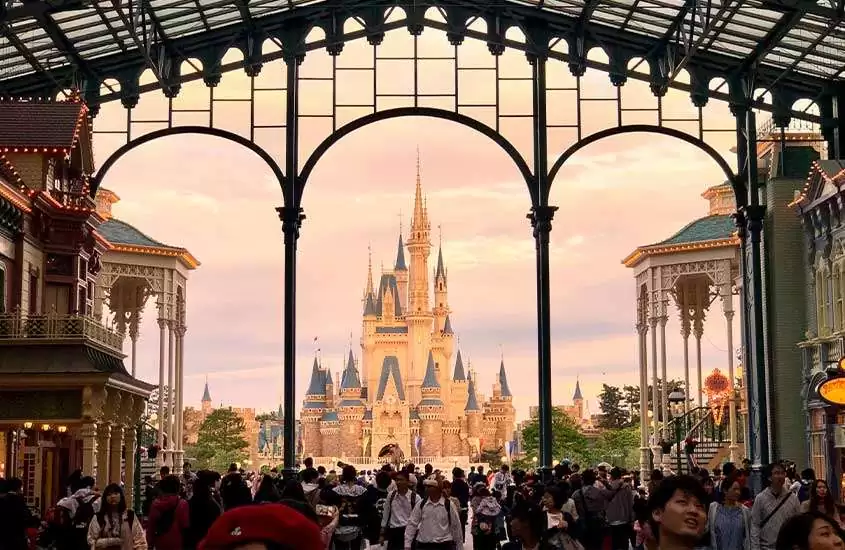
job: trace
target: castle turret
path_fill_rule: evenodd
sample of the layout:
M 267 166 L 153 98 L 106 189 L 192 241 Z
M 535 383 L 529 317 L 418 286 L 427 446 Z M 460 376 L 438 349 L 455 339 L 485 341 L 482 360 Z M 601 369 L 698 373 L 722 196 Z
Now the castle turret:
M 368 266 L 367 283 L 364 298 L 364 302 L 361 339 L 360 344 L 362 349 L 361 374 L 363 386 L 363 394 L 366 400 L 372 402 L 372 382 L 371 377 L 375 377 L 378 373 L 369 371 L 369 367 L 374 360 L 374 345 L 378 312 L 376 305 L 377 301 L 373 286 L 372 263 L 372 250 L 368 248 Z
M 207 417 L 212 411 L 212 402 L 211 398 L 208 383 L 206 379 L 203 395 L 201 401 L 201 410 L 203 417 Z
M 322 456 L 322 437 L 320 429 L 320 422 L 326 409 L 326 384 L 325 372 L 321 369 L 317 358 L 315 356 L 312 368 L 312 372 L 301 415 L 301 423 L 303 447 L 303 455 L 308 456 Z
M 441 387 L 438 379 L 433 355 L 429 351 L 425 376 L 422 382 L 421 390 L 422 398 L 417 408 L 420 419 L 420 433 L 421 439 L 420 456 L 440 456 L 442 451 L 443 439 L 442 435 L 444 407 L 441 397 Z
M 434 280 L 434 304 L 435 326 L 438 332 L 445 332 L 446 319 L 449 313 L 447 279 L 447 273 L 443 259 L 442 244 L 439 248 Z
M 468 382 L 460 349 L 457 353 L 453 373 L 451 378 L 450 411 L 450 419 L 454 419 L 462 416 L 467 398 Z
M 428 260 L 431 248 L 430 237 L 430 224 L 422 193 L 421 184 L 419 154 L 418 155 L 414 207 L 410 234 L 407 243 L 410 256 L 410 265 L 408 299 L 406 317 L 408 328 L 409 356 L 408 381 L 409 399 L 414 407 L 421 398 L 420 386 L 423 372 L 426 366 L 426 355 L 430 353 L 432 325 L 434 318 L 430 308 L 429 299 Z
M 407 311 L 408 303 L 408 292 L 409 274 L 405 259 L 403 237 L 400 228 L 400 233 L 398 242 L 396 260 L 394 266 L 394 271 L 397 282 L 399 303 L 403 312 Z
M 513 438 L 515 411 L 512 402 L 512 396 L 508 381 L 503 359 L 502 358 L 496 383 L 494 384 L 493 397 L 490 402 L 485 415 L 493 436 L 494 441 L 489 442 L 491 447 L 501 448 Z
M 576 408 L 578 416 L 578 421 L 580 422 L 584 420 L 584 401 L 581 390 L 580 385 L 580 381 L 576 378 L 576 385 L 573 397 L 573 403 Z
M 475 458 L 480 451 L 480 441 L 483 435 L 483 416 L 482 411 L 479 405 L 475 384 L 473 377 L 471 375 L 467 377 L 467 399 L 464 408 L 464 412 L 466 420 L 466 431 L 468 446 L 466 453 Z
M 359 375 L 351 349 L 350 349 L 346 367 L 343 372 L 340 390 L 340 400 L 337 407 L 340 424 L 340 456 L 357 457 L 363 456 L 363 443 L 361 435 L 363 426 L 363 418 L 365 411 L 365 405 L 361 398 L 362 387 Z

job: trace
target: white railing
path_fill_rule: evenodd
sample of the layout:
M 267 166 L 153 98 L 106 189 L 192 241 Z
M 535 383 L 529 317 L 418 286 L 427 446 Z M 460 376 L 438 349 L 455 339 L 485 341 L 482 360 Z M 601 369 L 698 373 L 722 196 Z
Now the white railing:
M 124 334 L 106 326 L 89 316 L 77 314 L 26 314 L 20 311 L 0 314 L 0 342 L 44 340 L 53 341 L 71 341 L 86 340 L 94 342 L 118 352 L 122 352 Z
M 339 468 L 338 463 L 353 465 L 359 470 L 373 469 L 377 469 L 386 464 L 391 463 L 390 458 L 356 457 L 312 457 L 314 462 L 314 467 L 323 466 L 329 470 Z M 417 466 L 421 467 L 426 464 L 430 464 L 436 469 L 449 471 L 456 466 L 463 468 L 480 465 L 486 466 L 488 464 L 472 461 L 469 456 L 446 456 L 442 457 L 428 456 L 414 456 L 412 457 L 406 457 L 406 462 L 411 462 Z

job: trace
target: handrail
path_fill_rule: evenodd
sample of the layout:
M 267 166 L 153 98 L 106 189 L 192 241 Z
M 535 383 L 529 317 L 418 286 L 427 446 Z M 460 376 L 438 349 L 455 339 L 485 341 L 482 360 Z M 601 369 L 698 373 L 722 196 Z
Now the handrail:
M 122 354 L 124 334 L 105 325 L 89 315 L 48 313 L 44 314 L 25 313 L 19 309 L 14 312 L 0 313 L 0 342 L 38 339 L 58 341 L 90 340 Z

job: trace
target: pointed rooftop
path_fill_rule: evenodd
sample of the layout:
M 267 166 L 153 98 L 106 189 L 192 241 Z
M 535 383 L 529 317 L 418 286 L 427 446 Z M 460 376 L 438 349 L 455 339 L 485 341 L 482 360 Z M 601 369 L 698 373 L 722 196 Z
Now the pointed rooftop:
M 324 373 L 324 386 L 327 387 L 330 385 L 333 386 L 333 381 L 331 373 L 329 369 L 328 368 L 323 371 Z
M 472 376 L 468 376 L 468 397 L 467 402 L 465 407 L 465 411 L 471 412 L 480 410 L 476 393 L 475 384 Z
M 447 315 L 444 323 L 444 327 L 443 332 L 446 334 L 454 334 L 451 324 L 450 317 L 448 313 Z
M 341 391 L 361 389 L 361 384 L 359 374 L 355 364 L 353 355 L 350 349 L 346 368 L 345 368 L 342 376 Z
M 439 389 L 440 385 L 437 379 L 436 368 L 432 353 L 430 350 L 429 352 L 426 371 L 421 388 Z
M 439 248 L 435 276 L 435 278 L 441 278 L 446 279 L 446 273 L 444 265 L 442 247 L 441 245 Z
M 207 402 L 211 402 L 211 398 L 209 388 L 207 380 L 205 383 L 204 390 L 202 397 L 201 402 L 205 403 Z
M 576 385 L 573 397 L 573 401 L 583 400 L 583 398 L 580 386 L 580 381 L 576 379 Z
M 391 380 L 396 390 L 400 401 L 404 401 L 405 397 L 399 365 L 397 356 L 386 356 L 384 359 L 379 379 L 379 383 L 376 398 L 379 401 L 383 400 L 385 392 Z
M 396 261 L 395 260 L 394 271 L 406 271 L 407 269 L 404 252 L 404 247 L 402 234 L 400 233 L 398 241 Z
M 316 396 L 325 396 L 326 391 L 325 374 L 321 369 L 317 357 L 315 357 L 313 363 L 311 376 L 308 388 L 305 395 Z
M 465 381 L 467 380 L 462 359 L 461 351 L 458 350 L 455 364 L 453 377 L 453 381 Z M 448 316 L 447 321 L 448 323 Z
M 503 358 L 500 364 L 499 378 L 499 382 L 501 389 L 501 393 L 502 397 L 512 397 L 512 395 L 508 385 L 506 373 Z
M 363 315 L 366 316 L 377 316 L 378 314 L 376 308 L 375 302 L 371 293 L 367 293 L 365 301 L 365 305 Z

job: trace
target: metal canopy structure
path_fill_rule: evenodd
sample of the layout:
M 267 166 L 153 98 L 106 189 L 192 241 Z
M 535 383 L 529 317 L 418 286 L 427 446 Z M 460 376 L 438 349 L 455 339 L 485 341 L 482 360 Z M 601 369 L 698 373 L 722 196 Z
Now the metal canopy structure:
M 768 427 L 773 423 L 767 392 L 769 373 L 764 296 L 765 251 L 761 243 L 765 214 L 757 168 L 757 111 L 771 112 L 770 127 L 785 128 L 793 118 L 811 122 L 822 131 L 829 158 L 845 158 L 845 0 L 88 0 L 0 0 L 0 96 L 53 97 L 68 89 L 79 90 L 95 115 L 101 103 L 118 100 L 127 109 L 125 143 L 105 163 L 90 186 L 93 194 L 109 167 L 122 155 L 138 145 L 165 135 L 203 133 L 229 139 L 256 152 L 272 169 L 281 187 L 284 205 L 277 208 L 284 236 L 284 468 L 293 473 L 295 464 L 295 430 L 297 242 L 304 218 L 302 195 L 315 164 L 337 140 L 370 123 L 403 116 L 431 116 L 463 124 L 489 137 L 513 159 L 527 186 L 530 206 L 529 218 L 536 246 L 540 466 L 552 466 L 551 324 L 549 241 L 556 207 L 548 203 L 551 184 L 565 162 L 582 147 L 608 136 L 634 132 L 657 132 L 683 140 L 700 148 L 718 163 L 733 188 L 737 204 L 735 219 L 742 249 L 743 364 L 748 367 L 748 453 L 756 473 L 773 457 Z M 235 100 L 248 105 L 249 133 L 241 136 L 216 126 L 214 90 L 225 72 L 243 70 L 250 77 L 249 98 Z M 338 100 L 338 59 L 346 42 L 366 40 L 373 49 L 371 64 L 344 70 L 367 71 L 373 83 L 365 101 L 350 105 Z M 448 94 L 423 94 L 418 39 L 426 27 L 441 31 L 454 50 L 436 61 L 449 63 L 451 75 L 434 77 L 455 82 Z M 257 92 L 273 94 L 284 107 L 284 121 L 271 125 L 284 149 L 274 157 L 259 142 L 255 117 Z M 412 63 L 411 92 L 381 93 L 376 72 L 383 61 Z M 524 80 L 529 86 L 528 112 L 503 114 L 498 92 L 504 80 Z M 330 108 L 320 114 L 304 113 L 299 105 L 304 86 L 315 79 L 330 83 Z M 461 75 L 485 70 L 493 101 L 471 105 L 459 91 Z M 508 116 L 530 120 L 531 152 L 523 155 L 503 134 L 499 123 Z M 162 119 L 138 120 L 132 117 L 141 94 L 160 90 L 168 98 Z M 300 143 L 300 126 L 307 116 L 330 120 L 330 133 L 312 152 Z M 726 130 L 707 127 L 701 112 L 711 98 L 728 103 L 736 123 Z M 183 83 L 200 80 L 208 87 L 207 99 L 200 110 L 173 107 Z M 380 56 L 386 34 L 404 28 L 414 37 L 412 57 Z M 459 58 L 464 39 L 483 41 L 495 61 L 487 68 L 462 65 Z M 612 97 L 583 97 L 581 79 L 588 67 L 608 73 Z M 530 75 L 519 79 L 500 75 L 498 59 L 508 49 L 524 52 Z M 330 75 L 317 78 L 299 75 L 308 51 L 325 50 L 332 58 Z M 705 141 L 706 135 L 726 131 L 736 138 L 737 171 Z M 679 118 L 664 114 L 663 99 L 672 88 L 689 93 L 692 114 Z M 647 83 L 652 97 L 648 108 L 625 108 L 624 93 L 628 79 Z M 617 115 L 605 127 L 585 129 L 584 101 L 598 101 Z M 265 90 L 255 86 L 263 65 L 284 63 L 284 84 Z M 570 87 L 550 85 L 546 67 L 563 62 L 575 80 Z M 225 53 L 234 47 L 243 54 L 243 61 L 224 62 Z M 564 141 L 565 150 L 550 167 L 549 157 Z M 596 47 L 605 52 L 605 62 L 587 56 Z M 181 74 L 183 63 L 201 62 L 190 74 Z M 492 109 L 493 116 L 485 120 L 470 111 Z M 135 136 L 134 124 L 158 125 Z M 565 113 L 575 121 L 555 122 L 549 117 Z M 384 100 L 406 99 L 407 105 L 382 105 Z M 519 29 L 525 40 L 513 39 L 510 29 Z M 140 81 L 147 70 L 155 75 L 152 82 Z M 339 117 L 340 109 L 354 110 L 352 117 Z M 183 122 L 189 113 L 201 122 Z M 797 107 L 799 99 L 816 109 Z
M 780 86 L 806 98 L 819 99 L 831 82 L 841 79 L 845 70 L 845 23 L 842 0 L 496 0 L 489 2 L 451 0 L 412 2 L 377 0 L 1 0 L 0 5 L 0 94 L 26 95 L 89 82 L 127 78 L 126 72 L 141 67 L 152 68 L 165 87 L 177 61 L 200 56 L 209 45 L 241 47 L 251 63 L 261 63 L 260 44 L 267 39 L 279 40 L 292 23 L 318 25 L 326 28 L 329 42 L 341 37 L 344 18 L 363 17 L 358 9 L 402 5 L 421 21 L 430 7 L 446 10 L 452 32 L 461 32 L 470 17 L 483 17 L 499 26 L 535 21 L 546 23 L 550 40 L 565 40 L 571 45 L 563 60 L 579 65 L 588 48 L 599 46 L 610 54 L 620 48 L 651 60 L 659 60 L 668 82 L 672 83 L 682 68 L 698 70 L 702 77 L 727 76 L 753 70 L 763 87 Z M 365 21 L 367 35 L 385 31 L 379 22 Z M 327 28 L 324 19 L 330 15 L 331 22 Z M 497 40 L 494 29 L 489 39 Z

